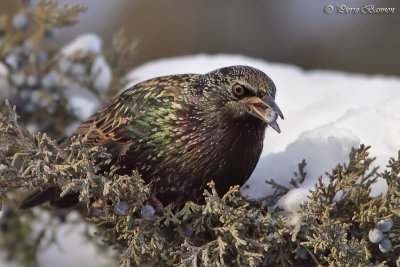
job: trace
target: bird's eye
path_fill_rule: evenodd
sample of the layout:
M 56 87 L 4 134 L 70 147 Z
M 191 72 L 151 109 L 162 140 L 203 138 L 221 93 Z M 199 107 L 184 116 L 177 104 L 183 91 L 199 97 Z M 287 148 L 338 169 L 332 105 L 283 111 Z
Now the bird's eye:
M 244 95 L 245 91 L 245 88 L 242 86 L 238 84 L 235 84 L 233 87 L 233 92 L 236 96 L 240 96 L 239 97 Z

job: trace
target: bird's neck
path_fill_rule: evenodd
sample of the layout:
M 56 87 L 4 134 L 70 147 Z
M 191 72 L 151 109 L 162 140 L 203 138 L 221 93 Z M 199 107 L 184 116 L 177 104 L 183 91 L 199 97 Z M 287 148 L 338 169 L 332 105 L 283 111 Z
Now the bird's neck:
M 256 118 L 250 117 L 239 119 L 228 115 L 221 111 L 215 110 L 212 108 L 198 106 L 188 108 L 189 112 L 186 117 L 181 126 L 182 132 L 182 136 L 184 136 L 185 142 L 181 144 L 182 151 L 190 153 L 198 159 L 207 158 L 218 161 L 226 161 L 226 155 L 231 154 L 246 156 L 251 157 L 259 157 L 258 150 L 262 146 L 265 130 L 265 126 L 263 122 Z

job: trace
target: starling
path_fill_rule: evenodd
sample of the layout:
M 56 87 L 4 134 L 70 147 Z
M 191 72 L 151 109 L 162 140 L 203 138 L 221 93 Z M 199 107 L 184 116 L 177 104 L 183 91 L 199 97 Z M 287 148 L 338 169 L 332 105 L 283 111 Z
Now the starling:
M 221 194 L 226 193 L 231 185 L 243 185 L 250 176 L 258 161 L 262 150 L 265 130 L 268 125 L 279 133 L 279 127 L 276 121 L 278 115 L 283 120 L 283 114 L 275 103 L 276 88 L 272 80 L 260 70 L 247 66 L 229 66 L 204 74 L 191 74 L 173 75 L 155 78 L 139 83 L 124 91 L 108 104 L 98 109 L 96 113 L 89 118 L 78 127 L 73 136 L 87 136 L 86 147 L 103 146 L 112 156 L 108 169 L 113 165 L 119 166 L 118 174 L 131 174 L 133 170 L 137 170 L 145 181 L 150 184 L 151 190 L 162 203 L 191 200 L 199 202 L 208 182 L 214 180 L 217 191 Z M 59 198 L 59 190 L 51 186 L 43 191 L 34 193 L 22 203 L 21 208 L 26 208 L 49 201 L 55 206 L 67 207 L 78 202 L 77 195 Z M 69 139 L 62 145 L 68 145 Z

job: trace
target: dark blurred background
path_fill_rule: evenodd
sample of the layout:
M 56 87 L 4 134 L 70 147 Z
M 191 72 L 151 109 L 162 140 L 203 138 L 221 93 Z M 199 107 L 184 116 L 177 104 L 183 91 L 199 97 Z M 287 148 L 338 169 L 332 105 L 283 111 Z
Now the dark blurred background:
M 80 33 L 95 32 L 103 37 L 105 47 L 109 46 L 113 35 L 123 26 L 129 37 L 139 40 L 136 61 L 137 65 L 153 59 L 199 53 L 236 53 L 264 59 L 268 61 L 294 64 L 307 69 L 330 69 L 373 74 L 400 75 L 400 1 L 388 0 L 365 1 L 307 0 L 298 1 L 286 0 L 273 1 L 261 0 L 246 1 L 242 0 L 204 0 L 200 1 L 174 0 L 163 1 L 159 0 L 65 0 L 61 3 L 78 3 L 88 7 L 88 11 L 81 16 L 81 24 L 60 31 L 60 37 L 53 41 L 49 41 L 48 45 L 56 47 L 67 42 Z M 363 7 L 367 5 L 375 5 L 375 7 L 396 7 L 393 15 L 375 14 L 341 14 L 336 12 L 336 5 L 345 5 L 349 7 Z M 1 0 L 0 13 L 14 12 L 18 5 L 18 0 Z M 333 5 L 334 11 L 326 15 L 323 10 L 328 5 Z

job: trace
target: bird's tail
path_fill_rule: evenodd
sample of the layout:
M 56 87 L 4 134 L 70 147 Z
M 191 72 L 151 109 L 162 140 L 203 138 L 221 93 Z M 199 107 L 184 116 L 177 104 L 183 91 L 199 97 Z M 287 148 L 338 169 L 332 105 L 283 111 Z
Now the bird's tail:
M 35 206 L 43 204 L 49 201 L 51 205 L 60 208 L 69 208 L 75 206 L 79 201 L 79 194 L 69 194 L 62 197 L 60 195 L 61 191 L 57 186 L 49 186 L 42 190 L 37 190 L 33 192 L 22 201 L 19 207 L 21 209 L 28 209 Z

